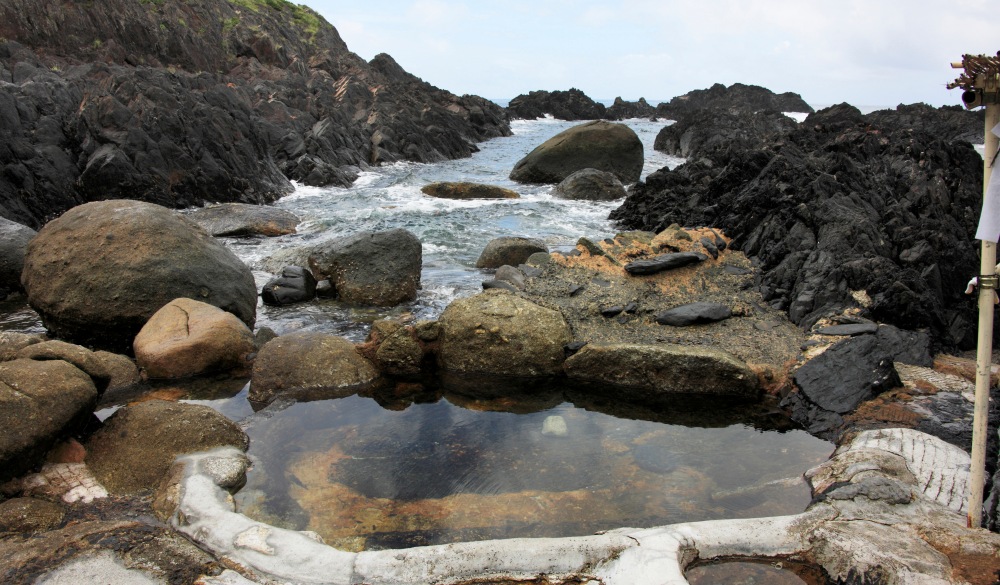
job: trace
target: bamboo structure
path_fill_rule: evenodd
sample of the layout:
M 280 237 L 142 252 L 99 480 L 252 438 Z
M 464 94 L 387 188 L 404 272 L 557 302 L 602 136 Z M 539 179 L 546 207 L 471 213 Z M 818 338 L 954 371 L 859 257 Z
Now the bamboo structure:
M 967 526 L 979 528 L 982 524 L 983 491 L 986 479 L 985 472 L 989 394 L 991 382 L 992 346 L 995 296 L 998 285 L 996 257 L 997 243 L 983 240 L 982 245 L 979 278 L 979 320 L 976 377 L 976 388 L 973 427 L 973 440 L 967 511 Z M 963 88 L 962 100 L 968 110 L 985 105 L 986 109 L 983 189 L 985 199 L 998 149 L 998 140 L 992 131 L 1000 121 L 1000 51 L 996 56 L 964 55 L 962 62 L 952 64 L 953 68 L 965 70 L 954 83 L 948 84 L 948 89 Z

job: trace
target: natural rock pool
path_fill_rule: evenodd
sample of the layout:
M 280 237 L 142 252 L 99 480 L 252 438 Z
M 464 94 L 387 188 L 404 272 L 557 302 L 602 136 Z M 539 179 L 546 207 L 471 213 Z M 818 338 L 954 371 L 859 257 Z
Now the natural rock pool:
M 643 412 L 636 418 L 620 417 L 574 405 L 558 393 L 541 398 L 483 402 L 450 395 L 434 402 L 412 404 L 402 410 L 388 410 L 373 399 L 359 396 L 270 407 L 246 420 L 253 464 L 246 486 L 236 494 L 238 510 L 256 519 L 291 529 L 315 531 L 336 548 L 358 551 L 499 538 L 585 535 L 622 526 L 643 527 L 709 519 L 762 517 L 804 511 L 811 497 L 802 472 L 828 459 L 833 445 L 793 429 L 765 407 L 738 405 L 696 410 L 681 406 L 668 412 Z

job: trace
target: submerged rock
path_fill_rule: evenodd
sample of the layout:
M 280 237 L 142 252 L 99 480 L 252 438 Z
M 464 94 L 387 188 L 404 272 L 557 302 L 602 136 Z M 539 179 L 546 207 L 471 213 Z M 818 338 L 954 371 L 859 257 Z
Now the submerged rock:
M 540 377 L 561 375 L 564 356 L 564 346 L 572 340 L 571 330 L 560 313 L 503 291 L 487 291 L 480 294 L 454 301 L 445 309 L 438 321 L 441 329 L 439 359 L 441 368 L 449 373 L 520 377 Z
M 376 368 L 356 351 L 354 344 L 343 338 L 329 334 L 313 332 L 300 332 L 280 336 L 264 344 L 255 359 L 248 399 L 259 404 L 271 403 L 279 394 L 290 393 L 302 394 L 313 391 L 335 397 L 352 394 L 361 388 L 374 382 L 379 377 Z
M 83 344 L 124 351 L 131 346 L 134 337 L 151 316 L 170 301 L 183 297 L 197 299 L 229 311 L 250 327 L 254 325 L 257 297 L 256 288 L 250 269 L 222 244 L 176 213 L 158 205 L 134 201 L 111 200 L 85 204 L 72 209 L 43 228 L 28 247 L 22 279 L 30 304 L 39 314 L 46 327 L 60 337 Z
M 510 176 L 513 181 L 525 183 L 557 184 L 578 170 L 592 168 L 612 173 L 624 184 L 635 183 L 640 177 L 644 161 L 642 144 L 635 132 L 625 125 L 601 121 L 596 121 L 575 126 L 564 131 L 544 142 L 515 164 Z
M 463 200 L 468 199 L 517 199 L 521 196 L 515 191 L 496 186 L 467 182 L 436 182 L 424 186 L 420 189 L 424 194 L 432 197 Z
M 746 400 L 754 400 L 760 395 L 760 387 L 756 374 L 743 362 L 731 354 L 717 349 L 665 344 L 654 345 L 634 344 L 616 344 L 602 345 L 590 343 L 566 360 L 565 370 L 570 379 L 590 383 L 598 392 L 605 385 L 611 385 L 620 400 L 649 403 L 668 403 L 684 395 L 704 395 L 723 396 Z
M 271 237 L 295 233 L 300 219 L 289 211 L 270 206 L 239 203 L 227 203 L 196 209 L 185 216 L 200 226 L 214 236 L 264 236 Z
M 340 300 L 350 303 L 384 306 L 391 306 L 414 300 L 420 285 L 422 262 L 422 245 L 417 237 L 405 229 L 398 228 L 380 232 L 364 232 L 349 236 L 337 238 L 315 247 L 309 257 L 309 263 L 315 273 L 324 275 L 330 280 Z

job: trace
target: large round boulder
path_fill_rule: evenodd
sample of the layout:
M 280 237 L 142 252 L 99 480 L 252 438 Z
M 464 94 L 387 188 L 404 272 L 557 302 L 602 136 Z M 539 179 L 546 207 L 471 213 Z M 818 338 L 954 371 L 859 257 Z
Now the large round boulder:
M 415 235 L 405 229 L 398 228 L 380 232 L 363 232 L 355 235 L 337 238 L 315 247 L 309 257 L 309 265 L 317 275 L 323 275 L 329 279 L 339 299 L 349 303 L 382 306 L 391 306 L 414 300 L 419 289 L 422 264 L 422 244 Z
M 547 377 L 561 374 L 565 356 L 564 347 L 573 338 L 570 329 L 561 313 L 541 306 L 507 292 L 494 289 L 466 298 L 453 301 L 440 316 L 440 342 L 439 359 L 442 369 L 451 374 L 474 374 L 519 377 Z
M 227 446 L 246 450 L 249 442 L 248 437 L 237 425 L 207 406 L 171 402 L 159 400 L 149 400 L 127 406 L 117 411 L 105 421 L 105 425 L 87 442 L 87 464 L 101 483 L 111 494 L 132 494 L 155 487 L 167 472 L 177 456 Z
M 224 203 L 198 209 L 188 213 L 186 217 L 196 223 L 213 236 L 266 236 L 271 237 L 295 233 L 300 220 L 297 216 L 286 210 L 270 206 L 239 203 Z
M 611 173 L 591 168 L 586 168 L 573 173 L 557 185 L 554 191 L 554 195 L 564 199 L 602 201 L 611 201 L 623 198 L 627 195 L 626 189 L 615 175 Z
M 40 461 L 57 440 L 79 430 L 91 417 L 99 395 L 90 376 L 69 363 L 61 360 L 38 361 L 27 359 L 17 359 L 0 363 L 0 483 L 29 470 Z
M 241 321 L 232 314 L 211 305 L 190 299 L 180 298 L 170 302 L 154 314 L 137 335 L 133 345 L 137 363 L 150 378 L 167 379 L 180 378 L 244 367 L 248 364 L 248 356 L 256 351 L 253 332 Z
M 525 183 L 557 184 L 579 169 L 592 168 L 612 173 L 624 184 L 636 183 L 640 178 L 644 161 L 643 145 L 633 130 L 626 125 L 600 121 L 594 121 L 569 128 L 544 142 L 515 164 L 510 176 L 512 180 Z
M 20 278 L 24 263 L 25 252 L 29 242 L 36 234 L 35 230 L 4 218 L 0 216 L 0 299 L 4 298 L 10 294 L 21 290 Z
M 254 362 L 248 399 L 259 404 L 271 403 L 279 394 L 292 393 L 300 397 L 312 393 L 329 397 L 347 396 L 376 381 L 378 373 L 374 366 L 356 351 L 354 344 L 344 338 L 320 332 L 298 332 L 278 337 L 266 343 L 260 350 Z
M 484 249 L 477 260 L 476 268 L 499 268 L 505 265 L 514 266 L 525 263 L 529 257 L 536 253 L 548 253 L 548 249 L 544 242 L 538 239 L 512 236 L 506 236 L 492 239 Z
M 758 378 L 744 362 L 727 352 L 712 348 L 684 346 L 672 344 L 645 345 L 641 344 L 616 344 L 604 345 L 588 344 L 565 361 L 565 370 L 569 378 L 604 388 L 613 387 L 616 395 L 625 400 L 648 403 L 661 403 L 676 399 L 678 395 L 711 395 L 750 400 L 759 398 L 760 390 Z
M 83 344 L 122 350 L 130 347 L 135 335 L 155 312 L 174 299 L 184 297 L 200 300 L 232 313 L 249 326 L 254 325 L 257 297 L 256 286 L 250 269 L 230 251 L 203 230 L 173 211 L 158 205 L 137 201 L 111 200 L 85 204 L 72 209 L 43 227 L 28 246 L 22 280 L 30 304 L 39 313 L 45 326 L 57 336 Z

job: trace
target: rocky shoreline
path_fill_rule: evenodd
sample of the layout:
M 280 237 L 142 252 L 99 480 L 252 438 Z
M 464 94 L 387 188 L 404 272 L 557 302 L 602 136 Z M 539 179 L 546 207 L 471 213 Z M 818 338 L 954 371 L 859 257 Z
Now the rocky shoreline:
M 642 99 L 604 107 L 576 90 L 519 95 L 506 110 L 475 96 L 456 96 L 413 77 L 385 54 L 363 62 L 315 12 L 282 0 L 67 3 L 0 1 L 0 296 L 23 294 L 50 334 L 0 333 L 0 581 L 62 583 L 86 576 L 113 581 L 218 585 L 283 582 L 378 583 L 682 583 L 692 562 L 739 558 L 801 566 L 822 582 L 995 584 L 1000 575 L 1000 535 L 964 526 L 973 364 L 957 356 L 974 338 L 974 308 L 955 285 L 976 272 L 973 234 L 982 162 L 969 143 L 982 119 L 961 110 L 914 105 L 865 115 L 845 104 L 815 112 L 797 96 L 739 84 L 695 91 L 653 108 Z M 839 446 L 829 461 L 806 473 L 813 500 L 801 515 L 689 523 L 560 539 L 511 540 L 356 553 L 325 546 L 318 535 L 265 525 L 235 512 L 232 496 L 246 483 L 249 411 L 263 416 L 296 403 L 358 395 L 392 410 L 453 394 L 478 405 L 534 410 L 565 400 L 632 419 L 731 408 L 800 427 Z M 413 300 L 421 282 L 422 243 L 406 229 L 356 233 L 304 249 L 259 291 L 248 267 L 215 237 L 272 237 L 293 233 L 300 218 L 265 205 L 300 184 L 348 186 L 362 169 L 397 160 L 432 162 L 471 155 L 479 141 L 510 134 L 508 119 L 547 115 L 588 121 L 538 146 L 510 171 L 515 182 L 552 184 L 563 199 L 625 200 L 613 215 L 624 231 L 600 242 L 582 236 L 573 250 L 552 253 L 543 242 L 513 235 L 482 243 L 483 293 L 453 301 L 435 320 L 377 320 L 361 345 L 325 332 L 277 334 L 256 324 L 257 299 L 282 306 L 330 297 L 350 306 L 393 306 Z M 655 147 L 688 159 L 682 166 L 642 176 L 642 145 L 627 126 L 606 122 L 626 117 L 670 118 Z M 995 398 L 989 421 L 987 527 L 996 532 L 1000 505 L 1000 409 Z M 247 393 L 236 422 L 207 406 L 177 402 L 200 383 Z M 517 192 L 471 183 L 439 183 L 425 187 L 428 197 L 515 198 Z M 810 113 L 800 125 L 780 112 Z M 228 202 L 180 213 L 173 208 Z
M 83 5 L 44 1 L 3 0 L 0 4 L 0 182 L 0 216 L 34 228 L 83 202 L 117 198 L 139 199 L 177 209 L 217 202 L 269 203 L 292 191 L 291 181 L 314 186 L 351 184 L 361 169 L 398 160 L 433 162 L 472 155 L 480 141 L 510 134 L 506 113 L 498 105 L 476 96 L 458 96 L 435 87 L 404 71 L 390 56 L 382 54 L 367 62 L 350 52 L 336 30 L 311 9 L 282 0 L 210 1 L 196 3 L 113 1 Z

